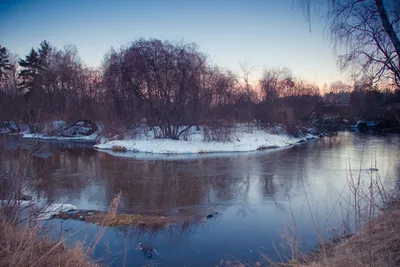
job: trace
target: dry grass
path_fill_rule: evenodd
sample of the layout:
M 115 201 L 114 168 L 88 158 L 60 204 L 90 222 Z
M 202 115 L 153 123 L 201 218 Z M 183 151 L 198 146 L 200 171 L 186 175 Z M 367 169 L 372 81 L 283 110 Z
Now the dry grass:
M 103 226 L 123 226 L 128 225 L 139 226 L 143 228 L 154 229 L 160 229 L 170 224 L 178 224 L 183 222 L 186 218 L 179 218 L 163 216 L 157 216 L 141 214 L 117 214 L 113 217 L 107 215 L 109 214 L 105 212 L 96 212 L 88 216 L 86 211 L 71 214 L 65 213 L 61 213 L 55 216 L 56 218 L 65 219 L 75 219 L 93 223 L 99 224 Z
M 270 149 L 276 149 L 280 147 L 278 146 L 261 146 L 257 148 L 257 151 L 269 150 Z
M 102 235 L 103 228 L 96 233 L 96 240 L 88 247 L 84 247 L 82 242 L 77 242 L 67 248 L 65 241 L 80 230 L 61 239 L 61 231 L 58 241 L 51 240 L 43 236 L 42 228 L 37 224 L 40 215 L 51 202 L 40 206 L 30 205 L 22 205 L 19 200 L 26 198 L 31 198 L 23 194 L 26 190 L 32 163 L 32 155 L 42 148 L 34 146 L 34 148 L 28 153 L 19 152 L 5 156 L 6 150 L 0 151 L 0 199 L 8 200 L 5 202 L 0 201 L 0 266 L 71 266 L 75 267 L 80 266 L 99 266 L 91 261 L 90 254 L 94 250 Z M 105 220 L 109 221 L 115 218 L 116 211 L 119 203 L 119 194 L 111 204 L 110 211 L 103 216 Z
M 89 255 L 93 252 L 104 233 L 104 228 L 100 228 L 96 234 L 96 238 L 86 249 L 81 242 L 75 242 L 71 248 L 65 247 L 65 241 L 70 237 L 80 231 L 73 233 L 58 241 L 49 240 L 40 235 L 42 229 L 36 223 L 38 212 L 28 216 L 29 220 L 24 220 L 17 223 L 14 219 L 20 217 L 14 215 L 20 212 L 12 208 L 14 214 L 11 218 L 5 214 L 0 218 L 0 266 L 46 266 L 84 266 L 99 266 L 92 262 Z M 109 212 L 103 214 L 103 221 L 101 225 L 105 225 L 115 220 L 117 209 L 119 204 L 120 194 L 111 202 Z
M 320 267 L 324 266 L 335 267 L 345 267 L 350 266 L 354 267 L 375 266 L 383 267 L 396 266 L 400 266 L 400 204 L 396 203 L 386 211 L 367 223 L 363 229 L 356 234 L 338 245 L 328 244 L 321 248 L 316 253 L 302 256 L 299 260 L 289 263 L 284 263 L 274 264 L 277 266 L 312 267 Z M 323 249 L 326 253 L 321 253 Z
M 126 152 L 127 150 L 128 149 L 123 146 L 112 146 L 111 150 L 115 152 Z
M 0 222 L 0 266 L 18 266 L 22 267 L 29 266 L 45 266 L 43 267 L 52 266 L 78 266 L 87 267 L 98 266 L 90 261 L 83 248 L 81 243 L 77 243 L 71 248 L 66 248 L 62 242 L 55 242 L 39 236 L 37 227 L 29 227 L 27 224 L 23 227 L 12 226 L 9 222 L 4 220 Z
M 353 173 L 350 171 L 348 177 L 348 184 L 349 194 L 346 196 L 341 195 L 337 202 L 343 202 L 346 206 L 341 206 L 343 211 L 346 215 L 347 221 L 344 225 L 352 223 L 356 233 L 352 236 L 346 231 L 325 243 L 320 237 L 320 245 L 316 252 L 308 254 L 300 253 L 296 238 L 292 241 L 289 237 L 285 239 L 289 247 L 296 247 L 296 253 L 292 253 L 291 257 L 283 259 L 281 263 L 272 263 L 271 266 L 318 267 L 326 266 L 331 267 L 362 267 L 366 266 L 377 267 L 381 267 L 400 266 L 400 201 L 396 198 L 385 192 L 384 182 L 377 172 L 373 173 L 366 168 L 362 162 L 359 173 Z M 315 223 L 316 231 L 320 231 Z M 312 217 L 311 207 L 309 206 L 310 213 Z M 308 200 L 306 195 L 307 203 L 309 205 Z M 351 170 L 350 162 L 349 169 Z
M 157 212 L 149 212 L 141 214 L 137 213 L 133 214 L 118 214 L 117 209 L 120 195 L 117 195 L 107 212 L 91 210 L 80 210 L 74 213 L 66 212 L 62 212 L 54 216 L 55 218 L 64 219 L 71 219 L 84 221 L 86 222 L 98 224 L 102 226 L 136 226 L 144 229 L 155 230 L 162 229 L 169 225 L 183 225 L 192 222 L 199 222 L 201 218 L 205 219 L 201 214 L 197 214 L 196 212 L 178 216 L 169 216 L 163 213 Z

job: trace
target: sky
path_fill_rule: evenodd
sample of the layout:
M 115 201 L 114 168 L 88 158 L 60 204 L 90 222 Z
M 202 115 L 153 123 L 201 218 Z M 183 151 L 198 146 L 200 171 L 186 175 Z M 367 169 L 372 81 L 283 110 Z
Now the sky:
M 315 83 L 320 86 L 338 80 L 348 81 L 348 75 L 341 72 L 337 66 L 336 56 L 331 44 L 325 33 L 325 24 L 318 14 L 312 16 L 311 27 L 294 0 L 129 0 L 114 1 L 98 0 L 22 0 L 16 1 L 2 0 L 0 4 L 0 44 L 23 58 L 32 47 L 37 48 L 42 40 L 46 40 L 60 49 L 67 44 L 75 44 L 83 61 L 89 66 L 100 66 L 105 53 L 112 47 L 117 49 L 137 38 L 157 38 L 163 40 L 193 42 L 197 43 L 200 51 L 209 55 L 212 62 L 222 67 L 231 69 L 239 74 L 240 70 L 239 63 L 246 63 L 250 67 L 254 67 L 251 78 L 255 80 L 260 77 L 264 68 L 289 68 L 295 76 Z

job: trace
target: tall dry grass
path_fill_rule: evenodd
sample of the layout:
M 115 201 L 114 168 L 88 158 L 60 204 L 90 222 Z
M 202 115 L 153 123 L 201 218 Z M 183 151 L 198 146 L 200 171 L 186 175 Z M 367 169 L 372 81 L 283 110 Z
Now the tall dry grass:
M 362 160 L 358 172 L 353 172 L 350 162 L 348 163 L 347 188 L 346 193 L 338 192 L 338 199 L 334 202 L 340 207 L 343 221 L 342 225 L 333 231 L 329 227 L 334 211 L 329 212 L 324 224 L 326 228 L 322 230 L 315 220 L 311 206 L 306 193 L 305 196 L 311 219 L 317 232 L 319 239 L 318 249 L 312 253 L 302 253 L 300 242 L 298 238 L 296 220 L 293 216 L 293 226 L 287 227 L 283 238 L 285 243 L 291 250 L 291 255 L 284 257 L 277 248 L 277 251 L 281 257 L 281 262 L 270 262 L 271 266 L 316 267 L 326 266 L 331 267 L 362 267 L 366 266 L 379 267 L 400 266 L 400 201 L 395 192 L 388 192 L 385 188 L 385 177 L 382 178 L 377 170 L 376 160 L 371 164 L 372 168 L 367 168 Z M 331 231 L 333 237 L 327 241 L 322 238 L 322 231 Z M 354 234 L 350 233 L 350 228 Z
M 1 161 L 0 164 L 0 266 L 75 266 L 99 266 L 92 261 L 90 257 L 96 246 L 103 234 L 102 227 L 96 235 L 95 242 L 87 246 L 83 246 L 83 242 L 77 242 L 68 247 L 66 245 L 66 240 L 75 234 L 78 234 L 79 230 L 63 238 L 60 231 L 60 237 L 58 241 L 52 240 L 45 237 L 46 233 L 40 221 L 40 216 L 51 203 L 42 202 L 45 204 L 38 205 L 38 199 L 21 201 L 22 199 L 31 198 L 25 195 L 28 190 L 27 180 L 36 178 L 30 167 L 32 163 L 32 156 L 42 149 L 36 143 L 30 151 L 19 151 L 15 153 L 2 149 L 0 156 Z M 119 201 L 118 195 L 112 203 L 110 207 L 110 212 L 106 217 L 109 221 L 115 216 Z
M 74 267 L 79 266 L 86 267 L 99 266 L 91 262 L 83 247 L 82 243 L 76 243 L 71 248 L 67 248 L 63 241 L 56 242 L 51 241 L 39 235 L 40 231 L 38 226 L 33 227 L 28 224 L 21 226 L 12 225 L 10 222 L 3 220 L 0 223 L 0 266 L 7 266 L 12 267 L 16 266 L 25 267 L 41 266 L 45 267 L 62 266 L 72 266 Z

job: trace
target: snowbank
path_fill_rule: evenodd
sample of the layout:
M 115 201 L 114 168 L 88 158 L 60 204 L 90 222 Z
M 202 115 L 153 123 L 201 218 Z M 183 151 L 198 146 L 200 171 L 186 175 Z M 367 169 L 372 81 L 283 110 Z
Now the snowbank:
M 61 136 L 49 136 L 42 134 L 23 134 L 23 138 L 30 139 L 50 140 L 65 141 L 92 141 L 94 142 L 99 135 L 99 133 L 94 133 L 94 134 L 86 136 L 69 137 Z
M 53 215 L 56 215 L 62 212 L 66 212 L 71 210 L 75 210 L 79 209 L 75 206 L 70 204 L 66 204 L 54 203 L 48 205 L 42 204 L 37 203 L 37 202 L 26 200 L 18 200 L 17 202 L 24 208 L 33 208 L 34 212 L 36 210 L 39 212 L 37 218 L 40 220 L 46 220 L 51 219 Z M 0 202 L 4 205 L 12 205 L 16 203 L 14 201 L 4 200 L 3 200 L 1 201 Z
M 22 138 L 31 139 L 49 140 L 70 141 L 95 141 L 101 133 L 101 128 L 96 123 L 89 121 L 81 120 L 83 121 L 78 121 L 73 124 L 62 121 L 54 121 L 45 123 L 45 130 L 41 133 L 25 133 Z
M 192 134 L 189 141 L 165 139 L 156 139 L 152 138 L 148 139 L 141 139 L 119 140 L 109 141 L 102 144 L 95 145 L 95 148 L 103 150 L 111 150 L 115 147 L 122 147 L 129 151 L 151 153 L 159 153 L 163 154 L 178 153 L 176 154 L 186 153 L 190 154 L 195 153 L 235 152 L 247 152 L 270 148 L 286 147 L 311 138 L 316 138 L 316 136 L 310 134 L 297 138 L 284 134 L 274 134 L 261 130 L 256 130 L 250 133 L 248 132 L 241 132 L 233 134 L 232 141 L 223 143 L 221 142 L 204 142 L 201 132 L 197 132 Z
M 372 127 L 379 126 L 379 122 L 373 121 L 368 121 L 358 120 L 355 125 L 351 126 L 354 128 L 358 128 L 363 126 L 368 127 Z
M 264 155 L 266 150 L 262 151 L 235 152 L 224 152 L 202 153 L 194 153 L 188 154 L 180 153 L 182 154 L 174 153 L 169 154 L 165 153 L 145 153 L 129 151 L 123 153 L 119 152 L 115 152 L 111 150 L 100 150 L 104 153 L 106 153 L 112 156 L 125 158 L 129 158 L 137 160 L 142 160 L 146 161 L 151 160 L 176 161 L 184 161 L 188 160 L 188 161 L 196 159 L 196 160 L 200 159 L 215 158 L 223 158 L 242 157 L 255 156 L 259 153 Z M 269 152 L 281 150 L 288 147 L 282 147 L 280 148 L 268 149 Z
M 54 215 L 56 215 L 62 212 L 67 212 L 71 210 L 75 210 L 79 209 L 75 206 L 70 204 L 64 204 L 54 203 L 45 207 L 43 211 L 41 212 L 40 213 L 38 219 L 41 220 L 45 220 L 52 219 L 50 218 Z
M 16 123 L 17 122 L 11 121 L 0 121 L 0 134 L 8 134 L 18 132 L 18 127 Z

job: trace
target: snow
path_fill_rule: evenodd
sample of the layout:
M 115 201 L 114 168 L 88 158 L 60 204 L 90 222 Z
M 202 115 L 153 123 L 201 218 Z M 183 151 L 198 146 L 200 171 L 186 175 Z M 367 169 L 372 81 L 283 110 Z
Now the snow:
M 41 220 L 46 220 L 51 219 L 52 216 L 58 214 L 62 212 L 66 212 L 70 210 L 75 210 L 79 209 L 75 206 L 70 204 L 64 204 L 54 203 L 45 207 L 44 209 L 39 215 L 38 219 Z
M 351 127 L 356 128 L 357 128 L 361 125 L 359 124 L 364 124 L 368 127 L 372 127 L 379 126 L 379 122 L 372 121 L 368 121 L 358 120 L 354 126 Z
M 58 136 L 46 136 L 48 135 L 33 133 L 35 134 L 26 134 L 28 133 L 23 134 L 23 138 L 30 139 L 50 140 L 67 141 L 95 141 L 99 134 L 100 133 L 96 132 L 91 135 L 85 136 L 70 137 Z
M 3 200 L 0 202 L 4 205 L 8 205 L 8 204 L 12 205 L 16 203 L 20 204 L 23 208 L 33 207 L 33 208 L 38 210 L 39 211 L 38 216 L 38 220 L 46 220 L 51 219 L 53 215 L 56 215 L 62 212 L 65 212 L 70 210 L 74 210 L 78 209 L 76 206 L 69 204 L 54 203 L 47 205 L 38 203 L 38 202 L 26 200 L 21 200 L 13 201 L 7 200 Z
M 368 121 L 367 124 L 368 127 L 372 127 L 380 125 L 379 124 L 379 123 L 372 121 Z
M 115 140 L 106 142 L 102 144 L 95 145 L 95 148 L 102 150 L 110 150 L 115 146 L 120 146 L 125 148 L 129 151 L 151 153 L 169 154 L 173 153 L 180 154 L 206 153 L 227 152 L 244 152 L 255 151 L 264 148 L 272 148 L 286 147 L 311 138 L 316 138 L 316 136 L 310 134 L 297 138 L 281 133 L 271 133 L 261 130 L 255 130 L 251 132 L 240 131 L 233 134 L 230 142 L 204 142 L 202 132 L 192 132 L 188 141 L 180 140 L 146 138 L 141 138 L 122 140 Z
M 2 127 L 0 129 L 0 134 L 7 134 L 11 132 L 8 128 Z
M 172 154 L 162 153 L 146 153 L 129 151 L 121 153 L 122 152 L 115 152 L 111 150 L 100 150 L 103 152 L 108 154 L 112 156 L 126 158 L 132 158 L 136 160 L 142 160 L 146 161 L 151 160 L 176 161 L 182 161 L 198 159 L 215 158 L 219 158 L 230 157 L 228 158 L 237 157 L 241 157 L 256 156 L 261 153 L 264 155 L 267 151 L 260 151 L 238 152 L 224 152 L 202 153 L 180 154 L 176 153 Z M 287 147 L 268 149 L 268 152 L 276 151 L 281 150 L 287 148 Z
M 358 120 L 355 125 L 352 126 L 352 128 L 358 128 L 361 123 L 364 123 L 364 121 L 360 120 Z
M 76 125 L 71 124 L 67 122 L 59 120 L 59 121 L 46 122 L 45 126 L 45 130 L 41 133 L 30 133 L 26 132 L 23 134 L 23 138 L 30 139 L 50 140 L 67 141 L 96 141 L 100 134 L 102 130 L 101 126 L 97 125 L 98 130 L 90 135 L 85 135 L 90 129 L 90 127 L 81 126 L 85 123 L 82 121 L 77 122 Z M 77 131 L 79 132 L 83 132 L 83 134 L 74 135 Z
M 13 121 L 0 121 L 0 134 L 7 134 L 12 132 L 16 132 L 18 129 L 17 124 Z
M 54 120 L 56 121 L 46 122 L 45 125 L 45 131 L 61 129 L 67 125 L 68 123 L 66 121 L 60 120 Z

